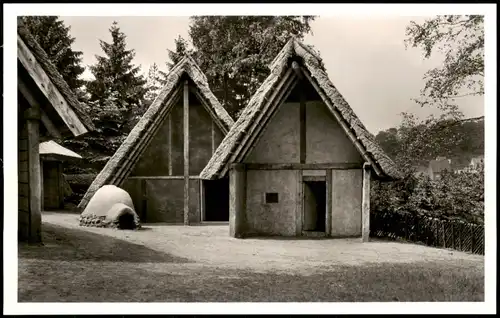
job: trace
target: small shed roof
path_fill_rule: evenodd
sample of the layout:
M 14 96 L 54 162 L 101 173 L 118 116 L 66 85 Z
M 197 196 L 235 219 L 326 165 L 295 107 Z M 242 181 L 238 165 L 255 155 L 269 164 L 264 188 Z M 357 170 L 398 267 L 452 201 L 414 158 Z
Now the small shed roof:
M 49 158 L 59 160 L 82 159 L 82 157 L 76 153 L 60 145 L 51 139 L 50 141 L 43 142 L 39 144 L 39 152 L 42 159 Z

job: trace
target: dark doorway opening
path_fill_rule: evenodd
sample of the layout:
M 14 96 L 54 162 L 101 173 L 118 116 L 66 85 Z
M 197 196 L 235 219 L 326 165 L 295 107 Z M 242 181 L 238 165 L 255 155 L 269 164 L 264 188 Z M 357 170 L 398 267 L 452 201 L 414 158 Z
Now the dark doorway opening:
M 134 215 L 127 213 L 125 213 L 121 215 L 118 220 L 118 228 L 121 229 L 132 230 L 136 228 L 135 219 L 134 220 Z
M 204 211 L 204 216 L 203 221 L 224 222 L 229 221 L 229 179 L 227 178 L 216 180 L 209 180 L 203 181 L 204 191 L 204 197 L 203 199 L 205 204 Z
M 326 214 L 326 181 L 304 181 L 304 203 L 303 226 L 303 231 L 325 232 Z

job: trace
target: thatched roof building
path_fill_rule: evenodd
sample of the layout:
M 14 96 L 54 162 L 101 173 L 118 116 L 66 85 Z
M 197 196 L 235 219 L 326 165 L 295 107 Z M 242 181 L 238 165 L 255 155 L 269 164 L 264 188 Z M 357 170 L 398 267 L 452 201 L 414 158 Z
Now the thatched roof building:
M 366 161 L 372 163 L 377 177 L 387 179 L 400 178 L 400 173 L 391 158 L 389 158 L 375 140 L 374 136 L 368 131 L 327 76 L 322 60 L 311 48 L 292 37 L 269 66 L 271 73 L 253 96 L 235 124 L 200 175 L 204 179 L 214 179 L 225 175 L 229 168 L 228 163 L 236 162 L 239 154 L 244 145 L 242 141 L 253 128 L 261 124 L 258 118 L 267 102 L 275 90 L 279 81 L 284 75 L 294 58 L 301 61 L 301 66 L 309 80 L 315 84 L 322 99 L 335 116 L 344 123 L 343 127 L 350 139 L 359 141 L 359 149 Z
M 126 139 L 110 159 L 91 185 L 79 205 L 79 209 L 84 209 L 95 192 L 104 185 L 113 185 L 127 188 L 131 193 L 141 219 L 145 219 L 146 201 L 148 202 L 148 221 L 180 222 L 182 217 L 188 218 L 188 208 L 194 209 L 199 195 L 198 174 L 203 169 L 223 137 L 234 123 L 232 119 L 210 90 L 207 79 L 191 56 L 187 55 L 169 71 L 165 84 L 158 96 L 129 134 Z M 162 199 L 159 193 L 165 190 L 149 190 L 147 200 L 142 193 L 136 193 L 141 184 L 145 187 L 169 187 L 167 195 L 163 193 Z M 183 205 L 187 216 L 172 214 L 174 207 L 186 195 Z M 187 198 L 189 191 L 196 191 L 196 197 Z M 171 197 L 176 202 L 163 202 Z

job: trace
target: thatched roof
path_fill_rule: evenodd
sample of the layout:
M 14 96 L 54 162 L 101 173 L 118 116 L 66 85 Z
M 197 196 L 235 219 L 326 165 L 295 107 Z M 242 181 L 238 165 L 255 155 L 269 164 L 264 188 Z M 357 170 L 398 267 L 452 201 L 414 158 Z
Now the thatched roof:
M 250 130 L 251 125 L 256 125 L 255 121 L 270 97 L 277 84 L 290 66 L 291 59 L 298 60 L 302 69 L 310 75 L 310 79 L 314 81 L 322 92 L 318 92 L 325 102 L 333 106 L 349 129 L 346 133 L 356 136 L 363 148 L 364 155 L 376 166 L 374 168 L 379 178 L 395 179 L 400 177 L 400 173 L 395 164 L 376 142 L 374 137 L 364 126 L 341 95 L 328 78 L 322 61 L 318 54 L 311 48 L 305 45 L 295 38 L 291 38 L 270 65 L 271 73 L 255 93 L 230 131 L 225 137 L 200 175 L 201 179 L 214 179 L 222 177 L 225 172 L 234 159 L 236 154 L 243 147 L 242 138 Z
M 68 85 L 67 83 L 51 61 L 47 54 L 24 25 L 24 24 L 20 18 L 17 19 L 18 24 L 17 33 L 41 66 L 51 81 L 63 96 L 70 107 L 71 107 L 85 127 L 90 131 L 95 130 L 95 128 L 90 118 L 84 109 L 83 105 L 78 100 L 75 94 Z
M 51 139 L 50 141 L 43 142 L 39 144 L 39 153 L 41 158 L 47 157 L 51 157 L 56 158 L 61 160 L 70 159 L 82 159 L 82 157 L 76 153 L 60 145 Z
M 128 175 L 141 154 L 130 155 L 138 146 L 147 142 L 148 138 L 155 133 L 155 127 L 159 126 L 158 122 L 165 117 L 171 108 L 177 96 L 181 94 L 180 90 L 184 76 L 188 76 L 195 86 L 200 97 L 204 99 L 204 104 L 209 107 L 215 117 L 213 119 L 221 124 L 224 132 L 228 132 L 234 123 L 234 121 L 212 93 L 209 87 L 206 77 L 191 56 L 187 55 L 175 65 L 169 73 L 166 79 L 166 85 L 161 89 L 160 93 L 129 134 L 126 139 L 115 153 L 110 159 L 91 185 L 78 207 L 83 209 L 96 191 L 104 185 L 110 184 L 119 186 Z M 167 100 L 171 102 L 166 103 Z

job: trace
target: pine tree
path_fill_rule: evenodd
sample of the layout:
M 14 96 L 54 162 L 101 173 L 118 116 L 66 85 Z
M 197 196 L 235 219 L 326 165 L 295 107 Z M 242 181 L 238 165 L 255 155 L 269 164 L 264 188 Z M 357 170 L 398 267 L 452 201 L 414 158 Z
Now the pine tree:
M 177 39 L 175 39 L 175 44 L 176 48 L 175 51 L 170 51 L 172 50 L 167 49 L 169 58 L 172 61 L 166 63 L 168 69 L 170 70 L 173 66 L 179 62 L 186 53 L 190 53 L 188 49 L 188 42 L 183 38 L 179 35 Z
M 52 62 L 68 84 L 71 89 L 75 90 L 76 93 L 80 93 L 85 81 L 80 78 L 85 69 L 81 64 L 83 53 L 80 51 L 74 51 L 71 47 L 75 40 L 70 34 L 70 27 L 65 25 L 61 19 L 57 16 L 22 16 L 21 20 L 47 54 Z
M 179 35 L 177 39 L 174 40 L 175 46 L 175 51 L 167 49 L 168 56 L 170 60 L 165 63 L 168 70 L 169 71 L 181 60 L 186 53 L 191 54 L 193 53 L 192 50 L 188 49 L 188 41 L 183 38 Z M 158 72 L 161 84 L 164 85 L 169 72 L 164 72 L 160 70 Z
M 148 107 L 154 100 L 158 96 L 159 92 L 163 86 L 160 71 L 157 64 L 155 62 L 150 68 L 148 72 L 147 82 L 146 83 L 146 87 L 147 91 L 144 97 L 145 101 L 145 106 Z
M 106 56 L 100 56 L 96 55 L 97 63 L 89 68 L 96 79 L 89 82 L 87 90 L 90 94 L 90 100 L 95 101 L 104 102 L 108 97 L 112 95 L 116 96 L 116 101 L 118 108 L 130 113 L 136 108 L 140 108 L 145 90 L 144 86 L 146 82 L 140 73 L 139 75 L 140 67 L 132 64 L 132 61 L 135 56 L 135 50 L 126 50 L 126 35 L 120 29 L 116 20 L 109 30 L 113 40 L 110 44 L 100 39 L 100 45 Z

